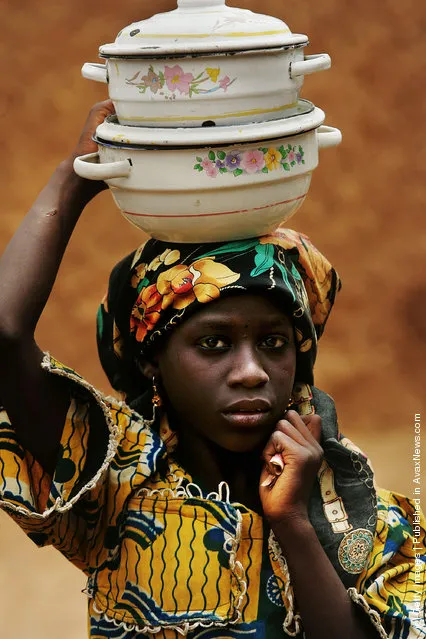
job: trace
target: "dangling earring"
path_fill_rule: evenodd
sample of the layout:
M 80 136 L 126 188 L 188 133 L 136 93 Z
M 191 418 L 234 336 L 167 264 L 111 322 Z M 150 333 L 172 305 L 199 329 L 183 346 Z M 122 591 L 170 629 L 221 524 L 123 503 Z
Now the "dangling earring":
M 290 396 L 289 401 L 287 407 L 288 410 L 294 403 L 294 400 L 292 396 Z
M 161 407 L 162 403 L 161 397 L 159 394 L 155 381 L 155 376 L 153 376 L 152 379 L 153 395 L 152 399 L 152 403 L 155 409 L 156 408 Z

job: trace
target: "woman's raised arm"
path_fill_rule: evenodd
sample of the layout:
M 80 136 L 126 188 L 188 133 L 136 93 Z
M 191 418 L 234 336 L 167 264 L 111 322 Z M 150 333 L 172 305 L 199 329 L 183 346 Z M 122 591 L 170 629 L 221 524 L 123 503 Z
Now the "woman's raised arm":
M 65 416 L 69 401 L 68 393 L 61 379 L 53 377 L 42 370 L 41 363 L 43 356 L 34 339 L 34 331 L 51 291 L 64 253 L 76 223 L 85 206 L 95 195 L 106 187 L 104 183 L 85 180 L 77 176 L 73 170 L 73 161 L 76 156 L 98 150 L 91 137 L 97 125 L 115 110 L 110 100 L 95 105 L 90 112 L 78 143 L 73 153 L 60 164 L 26 216 L 4 252 L 0 260 L 0 402 L 5 408 L 23 446 L 32 453 L 46 471 L 51 474 L 54 467 Z

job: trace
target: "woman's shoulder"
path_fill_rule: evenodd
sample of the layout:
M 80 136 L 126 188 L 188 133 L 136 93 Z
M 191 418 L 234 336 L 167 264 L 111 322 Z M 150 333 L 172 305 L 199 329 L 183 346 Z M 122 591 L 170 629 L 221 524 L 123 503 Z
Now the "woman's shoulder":
M 125 472 L 126 476 L 135 473 L 148 477 L 155 471 L 158 460 L 165 455 L 166 447 L 160 435 L 154 419 L 148 419 L 128 405 L 125 400 L 110 396 L 97 389 L 73 369 L 63 364 L 49 354 L 46 354 L 42 366 L 50 373 L 64 377 L 70 382 L 70 392 L 73 401 L 78 410 L 83 409 L 86 423 L 81 425 L 83 429 L 87 426 L 89 430 L 96 430 L 99 434 L 108 433 L 107 454 L 110 463 L 109 467 L 113 474 Z M 100 438 L 96 437 L 96 441 L 100 442 Z
M 426 521 L 422 510 L 420 496 L 409 497 L 383 488 L 377 488 L 377 531 L 375 547 L 380 549 L 386 559 L 392 556 L 401 555 L 405 557 L 415 558 L 416 554 L 425 554 L 426 540 Z
M 415 495 L 411 497 L 389 490 L 379 487 L 376 488 L 377 495 L 378 519 L 386 523 L 390 526 L 398 525 L 404 525 L 408 528 L 419 524 L 423 529 L 425 526 L 425 519 L 422 508 L 420 495 Z
M 45 353 L 42 365 L 43 369 L 50 373 L 67 379 L 70 383 L 70 389 L 72 396 L 82 402 L 87 402 L 94 401 L 100 408 L 109 428 L 117 429 L 123 433 L 127 428 L 132 427 L 148 429 L 152 425 L 152 420 L 148 420 L 135 410 L 130 407 L 123 398 L 112 396 L 98 389 L 72 368 L 64 364 L 49 353 Z

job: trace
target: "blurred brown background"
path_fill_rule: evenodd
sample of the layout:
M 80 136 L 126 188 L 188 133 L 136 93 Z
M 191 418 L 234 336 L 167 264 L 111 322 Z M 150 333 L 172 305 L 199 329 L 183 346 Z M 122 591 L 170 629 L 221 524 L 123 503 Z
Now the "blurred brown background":
M 425 387 L 426 330 L 424 325 L 426 286 L 424 277 L 426 242 L 424 167 L 426 160 L 425 132 L 426 4 L 417 1 L 321 0 L 283 3 L 276 0 L 240 0 L 231 4 L 282 17 L 294 32 L 308 33 L 311 43 L 308 53 L 330 52 L 333 70 L 306 77 L 303 95 L 327 111 L 326 123 L 340 127 L 345 138 L 340 148 L 322 151 L 320 165 L 314 174 L 310 196 L 290 225 L 308 234 L 339 270 L 344 285 L 320 348 L 316 383 L 336 399 L 342 430 L 371 455 L 380 485 L 412 495 L 413 415 L 423 410 Z M 121 27 L 159 11 L 174 8 L 174 0 L 131 0 L 91 2 L 84 0 L 0 0 L 2 31 L 0 47 L 3 68 L 0 101 L 2 151 L 2 211 L 0 217 L 0 252 L 57 163 L 71 150 L 91 104 L 106 97 L 106 87 L 81 79 L 80 68 L 85 61 L 96 61 L 98 45 L 112 41 Z M 103 193 L 86 211 L 74 235 L 38 333 L 39 343 L 102 389 L 109 389 L 96 358 L 94 314 L 112 265 L 142 240 L 142 235 L 121 218 L 108 193 Z M 0 512 L 0 638 L 73 639 L 86 636 L 84 578 L 52 549 L 37 551 L 5 514 Z

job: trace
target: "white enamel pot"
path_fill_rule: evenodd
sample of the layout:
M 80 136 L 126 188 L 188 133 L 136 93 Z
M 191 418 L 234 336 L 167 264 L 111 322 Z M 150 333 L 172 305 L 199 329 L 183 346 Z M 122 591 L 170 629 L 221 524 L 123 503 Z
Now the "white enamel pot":
M 218 143 L 213 135 L 218 129 L 202 129 L 208 134 L 202 144 L 199 136 L 191 136 L 196 130 L 176 130 L 174 140 L 170 130 L 139 129 L 137 137 L 144 140 L 144 144 L 132 144 L 126 135 L 131 135 L 131 127 L 115 126 L 115 140 L 105 140 L 114 124 L 110 121 L 97 129 L 98 152 L 77 158 L 74 164 L 75 171 L 84 178 L 106 180 L 117 205 L 127 219 L 153 237 L 174 242 L 206 242 L 239 239 L 268 233 L 292 216 L 302 204 L 308 192 L 312 172 L 318 164 L 318 148 L 337 145 L 342 138 L 339 130 L 321 125 L 325 114 L 316 108 L 313 113 L 294 119 L 305 121 L 293 123 L 293 131 L 286 120 L 228 128 L 228 142 Z
M 90 79 L 108 83 L 109 95 L 114 104 L 119 122 L 126 125 L 160 127 L 185 127 L 256 122 L 284 118 L 288 110 L 296 106 L 305 74 L 329 68 L 331 63 L 328 54 L 304 56 L 302 45 L 293 47 L 246 52 L 196 55 L 179 58 L 159 58 L 155 60 L 140 58 L 108 58 L 105 64 L 86 63 L 82 69 L 83 76 Z
M 329 68 L 331 63 L 328 53 L 304 56 L 304 48 L 309 43 L 306 35 L 292 34 L 287 25 L 276 18 L 255 14 L 250 11 L 227 7 L 224 0 L 179 0 L 177 10 L 156 15 L 148 20 L 130 25 L 121 31 L 114 43 L 100 46 L 100 55 L 107 60 L 105 64 L 89 63 L 83 64 L 82 75 L 89 79 L 108 84 L 109 95 L 114 104 L 119 122 L 126 125 L 157 127 L 196 127 L 205 124 L 229 125 L 285 118 L 288 110 L 296 106 L 305 75 Z

